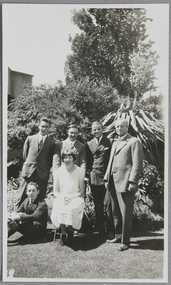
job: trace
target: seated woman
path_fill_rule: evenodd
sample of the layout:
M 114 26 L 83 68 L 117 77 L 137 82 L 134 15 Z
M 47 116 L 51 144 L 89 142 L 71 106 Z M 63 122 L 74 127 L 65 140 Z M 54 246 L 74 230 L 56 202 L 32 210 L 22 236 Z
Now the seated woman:
M 84 192 L 84 171 L 79 167 L 74 164 L 76 158 L 74 153 L 70 152 L 62 153 L 62 159 L 63 163 L 61 167 L 56 170 L 54 176 L 54 195 L 55 197 L 51 214 L 51 218 L 52 222 L 56 228 L 60 228 L 61 232 L 60 241 L 60 245 L 64 245 L 64 244 L 72 242 L 73 234 L 74 229 L 78 231 L 81 227 L 83 215 L 84 205 L 84 200 L 83 196 Z
M 9 237 L 17 231 L 23 234 L 25 237 L 30 239 L 35 238 L 43 237 L 46 233 L 47 219 L 48 214 L 47 209 L 47 204 L 43 201 L 39 201 L 39 190 L 38 186 L 35 182 L 31 182 L 27 184 L 27 185 L 26 191 L 27 197 L 20 206 L 17 211 L 10 214 L 8 218 L 8 237 Z

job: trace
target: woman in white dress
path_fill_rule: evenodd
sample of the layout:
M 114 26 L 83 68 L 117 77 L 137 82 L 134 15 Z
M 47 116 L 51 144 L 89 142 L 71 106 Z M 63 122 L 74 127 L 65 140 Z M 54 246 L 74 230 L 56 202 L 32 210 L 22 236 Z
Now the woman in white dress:
M 71 243 L 73 237 L 73 233 L 74 229 L 79 230 L 81 227 L 83 215 L 84 206 L 85 206 L 83 197 L 84 191 L 84 171 L 79 167 L 74 164 L 76 158 L 74 153 L 69 152 L 62 154 L 62 159 L 63 163 L 61 167 L 56 170 L 54 176 L 54 195 L 55 197 L 51 214 L 51 218 L 52 222 L 56 228 L 60 228 L 61 232 L 60 240 L 60 244 L 63 245 L 67 242 Z

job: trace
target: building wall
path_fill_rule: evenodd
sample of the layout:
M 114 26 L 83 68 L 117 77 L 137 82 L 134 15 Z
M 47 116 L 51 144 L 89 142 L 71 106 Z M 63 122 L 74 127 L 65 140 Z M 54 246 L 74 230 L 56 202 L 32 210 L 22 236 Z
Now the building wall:
M 33 75 L 28 74 L 14 71 L 9 68 L 8 71 L 8 96 L 10 96 L 12 98 L 16 98 L 21 95 L 23 94 L 24 88 L 25 85 L 28 84 L 32 85 L 32 81 Z

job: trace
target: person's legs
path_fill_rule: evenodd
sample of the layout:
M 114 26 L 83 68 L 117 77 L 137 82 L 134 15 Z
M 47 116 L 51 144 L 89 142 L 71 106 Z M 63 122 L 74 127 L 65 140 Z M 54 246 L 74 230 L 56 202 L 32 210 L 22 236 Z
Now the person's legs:
M 115 242 L 115 238 L 117 242 L 118 240 L 117 235 L 119 235 L 121 234 L 122 218 L 119 206 L 118 201 L 116 194 L 116 191 L 114 186 L 113 181 L 112 181 L 110 185 L 110 190 L 108 195 L 110 195 L 110 207 L 107 212 L 107 225 L 109 233 L 109 238 Z M 112 180 L 114 179 L 110 179 Z
M 131 227 L 132 225 L 133 209 L 134 205 L 135 191 L 129 191 L 131 192 L 121 193 L 117 192 L 117 195 L 120 208 L 122 215 L 122 243 L 127 245 L 131 244 L 130 243 Z
M 74 231 L 72 226 L 69 225 L 67 229 L 68 234 L 67 239 L 67 243 L 68 245 L 72 243 Z
M 40 191 L 39 196 L 40 201 L 44 200 L 46 194 L 47 188 L 48 180 L 44 180 L 39 177 L 37 172 L 36 170 L 35 177 L 35 181 L 39 186 Z
M 29 178 L 26 177 L 22 179 L 24 180 L 22 181 L 20 186 L 18 190 L 17 199 L 16 206 L 15 204 L 16 209 L 19 208 L 19 207 L 26 198 L 27 198 L 26 191 L 27 184 L 32 181 L 35 182 L 36 182 L 36 173 L 35 170 Z
M 67 234 L 66 225 L 64 224 L 60 224 L 61 235 L 60 236 L 60 241 L 59 242 L 62 247 L 66 242 L 66 232 Z
M 20 231 L 21 225 L 20 226 L 19 221 L 13 221 L 9 223 L 8 228 L 8 238 L 17 231 Z
M 104 210 L 104 199 L 106 191 L 104 185 L 91 185 L 91 188 L 94 200 L 95 207 L 96 219 L 96 224 L 98 229 L 100 233 L 104 233 L 105 231 L 105 227 Z
M 35 221 L 31 222 L 24 222 L 22 223 L 19 231 L 27 238 L 32 240 L 32 239 L 44 237 L 46 232 L 46 230 L 39 222 Z

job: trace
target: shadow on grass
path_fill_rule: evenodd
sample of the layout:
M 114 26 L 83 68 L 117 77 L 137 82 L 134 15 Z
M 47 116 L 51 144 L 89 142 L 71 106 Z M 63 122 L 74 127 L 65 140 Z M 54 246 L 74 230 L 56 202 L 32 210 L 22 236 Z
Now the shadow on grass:
M 160 251 L 164 250 L 164 240 L 162 239 L 148 239 L 146 240 L 138 240 L 134 242 L 131 242 L 130 248 L 135 249 L 141 249 L 141 250 L 143 249 L 148 250 L 146 249 Z
M 88 234 L 90 235 L 78 236 L 74 237 L 73 240 L 72 245 L 70 245 L 70 249 L 71 248 L 75 251 L 81 250 L 84 251 L 91 250 L 97 248 L 106 242 L 106 239 L 103 237 L 97 234 Z
M 71 245 L 69 245 L 67 246 L 71 248 L 75 251 L 76 251 L 80 250 L 85 251 L 97 248 L 104 243 L 105 243 L 106 239 L 103 237 L 97 234 L 92 234 L 85 235 L 80 233 L 74 237 Z M 23 236 L 20 236 L 20 237 L 13 240 L 8 240 L 8 247 L 15 246 L 30 244 L 34 244 L 45 243 L 53 242 L 54 236 L 54 231 L 52 230 L 48 230 L 45 237 L 44 238 L 34 239 L 29 239 Z M 55 238 L 55 242 L 58 242 L 59 238 L 59 233 L 57 233 Z
M 130 235 L 133 237 L 142 237 L 155 236 L 153 237 L 158 236 L 164 236 L 164 233 L 163 232 L 159 232 L 147 231 L 142 231 L 144 232 L 136 231 L 138 232 L 134 232 Z
M 131 243 L 130 248 L 138 250 L 139 249 L 146 249 L 159 251 L 164 250 L 164 237 L 163 239 L 164 234 L 160 232 L 147 232 L 139 233 L 135 232 L 132 234 L 133 242 L 131 239 Z M 85 251 L 91 250 L 97 248 L 103 244 L 105 243 L 106 239 L 103 237 L 97 234 L 91 232 L 87 234 L 79 233 L 75 236 L 74 236 L 72 244 L 69 247 L 76 251 L 80 250 Z M 22 236 L 16 239 L 8 241 L 8 246 L 13 246 L 31 244 L 48 243 L 53 242 L 54 237 L 54 233 L 55 233 L 53 229 L 47 229 L 47 232 L 45 237 L 40 239 L 36 239 L 32 240 Z M 55 238 L 55 242 L 59 240 L 59 232 L 58 231 Z
M 41 238 L 35 239 L 28 238 L 24 236 L 20 236 L 20 237 L 13 240 L 8 240 L 8 246 L 15 246 L 19 245 L 34 244 L 45 243 L 52 242 L 54 237 L 54 231 L 52 230 L 47 230 L 46 234 L 45 236 Z

